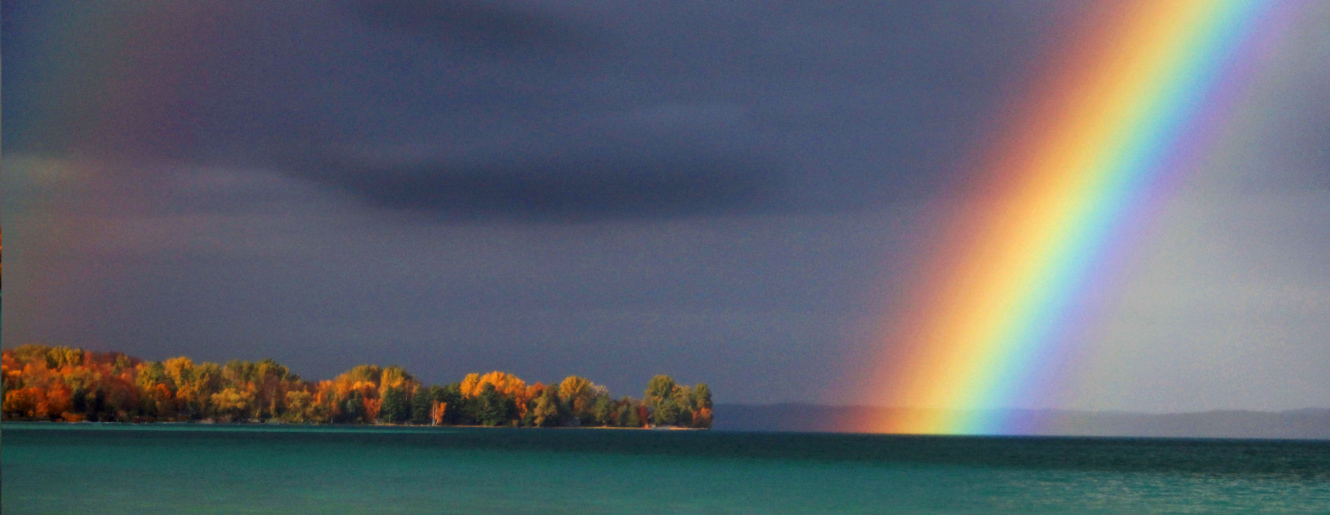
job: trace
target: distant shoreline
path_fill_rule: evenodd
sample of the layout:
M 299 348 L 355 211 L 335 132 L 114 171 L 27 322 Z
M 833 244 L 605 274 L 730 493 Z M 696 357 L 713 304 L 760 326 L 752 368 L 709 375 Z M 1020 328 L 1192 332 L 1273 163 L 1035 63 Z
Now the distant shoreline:
M 1308 408 L 1274 412 L 1227 410 L 1185 413 L 1098 412 L 1069 410 L 994 410 L 985 412 L 986 416 L 1011 421 L 1009 428 L 988 433 L 997 436 L 1029 436 L 1266 439 L 1330 440 L 1330 409 Z M 874 422 L 915 410 L 866 406 L 838 406 L 796 403 L 758 405 L 738 404 L 718 404 L 716 410 L 725 414 L 716 420 L 715 429 L 725 431 L 759 431 L 875 433 Z

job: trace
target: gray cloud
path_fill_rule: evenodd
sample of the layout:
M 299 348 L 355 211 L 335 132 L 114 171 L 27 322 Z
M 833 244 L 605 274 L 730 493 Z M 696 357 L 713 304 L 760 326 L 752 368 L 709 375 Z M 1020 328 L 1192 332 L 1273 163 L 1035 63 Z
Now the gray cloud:
M 727 402 L 861 401 L 883 351 L 882 326 L 918 293 L 908 290 L 943 227 L 957 226 L 976 161 L 1043 59 L 1066 49 L 1060 35 L 1094 3 L 1021 0 L 1010 2 L 734 2 L 635 4 L 607 1 L 332 2 L 321 7 L 281 2 L 87 2 L 4 3 L 4 218 L 11 235 L 11 294 L 3 331 L 7 347 L 33 341 L 120 349 L 152 359 L 184 354 L 208 360 L 277 358 L 310 377 L 327 377 L 361 362 L 402 363 L 431 382 L 498 367 L 543 382 L 577 372 L 632 394 L 644 377 L 664 371 L 710 382 Z M 1295 408 L 1330 403 L 1325 339 L 1330 270 L 1330 109 L 1325 37 L 1330 5 L 1309 3 L 1294 33 L 1252 77 L 1200 166 L 1151 198 L 1158 209 L 1125 226 L 1121 279 L 1085 296 L 1084 353 L 1083 370 L 1088 388 L 1029 405 L 1115 409 Z M 1237 395 L 1223 385 L 1252 385 Z
M 537 4 L 507 3 L 468 0 L 448 2 L 435 2 L 420 0 L 357 0 L 352 8 L 370 22 L 397 29 L 404 29 L 435 38 L 442 42 L 468 44 L 500 51 L 531 52 L 565 51 L 592 46 L 594 39 L 585 24 L 580 25 L 558 17 L 559 10 L 550 7 L 536 11 Z
M 775 158 L 779 151 L 760 148 L 738 110 L 724 106 L 669 105 L 636 111 L 598 120 L 584 120 L 564 134 L 517 132 L 502 140 L 481 145 L 378 149 L 348 152 L 332 161 L 328 151 L 308 157 L 323 162 L 295 165 L 308 179 L 337 186 L 375 205 L 427 212 L 449 220 L 500 218 L 568 221 L 666 216 L 711 215 L 767 209 L 784 194 L 786 168 Z
M 43 87 L 41 63 L 6 53 L 16 73 L 6 74 L 5 88 L 21 100 L 4 104 L 7 127 L 43 124 L 42 132 L 5 129 L 7 150 L 19 153 L 165 159 L 195 164 L 261 167 L 335 186 L 373 205 L 436 213 L 443 219 L 578 220 L 857 209 L 895 199 L 944 191 L 958 178 L 957 157 L 973 150 L 997 99 L 1008 93 L 1068 9 L 1049 4 L 864 3 L 827 7 L 795 2 L 636 6 L 594 1 L 549 5 L 532 2 L 364 2 L 313 12 L 299 6 L 243 3 L 163 8 L 167 15 L 145 19 L 138 58 L 127 60 L 89 45 L 69 47 L 71 62 L 115 61 L 139 85 L 116 93 L 125 109 L 107 109 L 92 102 L 34 103 Z M 106 70 L 83 68 L 60 79 L 70 99 L 115 80 Z M 180 43 L 172 28 L 209 17 L 208 39 Z M 111 3 L 99 6 L 111 18 L 138 16 L 137 8 Z M 24 27 L 10 39 L 29 46 L 42 37 Z
M 375 205 L 433 212 L 446 219 L 509 216 L 521 218 L 581 220 L 626 217 L 719 214 L 761 206 L 771 188 L 770 181 L 745 163 L 701 162 L 695 159 L 685 161 L 664 159 L 604 161 L 597 159 L 562 162 L 525 162 L 511 168 L 479 167 L 459 171 L 446 165 L 426 166 L 411 170 L 375 170 L 357 169 L 350 173 L 324 178 L 365 198 Z M 560 173 L 576 169 L 576 174 Z

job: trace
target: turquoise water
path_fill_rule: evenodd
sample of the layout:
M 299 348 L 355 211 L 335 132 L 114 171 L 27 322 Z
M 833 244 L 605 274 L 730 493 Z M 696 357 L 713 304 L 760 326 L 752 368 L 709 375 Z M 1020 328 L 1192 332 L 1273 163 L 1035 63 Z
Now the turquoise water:
M 911 437 L 900 436 L 678 431 L 546 430 L 167 425 L 73 425 L 5 423 L 0 463 L 3 513 L 287 513 L 294 512 L 391 513 L 1247 513 L 1251 512 L 1330 513 L 1330 442 L 1035 438 Z

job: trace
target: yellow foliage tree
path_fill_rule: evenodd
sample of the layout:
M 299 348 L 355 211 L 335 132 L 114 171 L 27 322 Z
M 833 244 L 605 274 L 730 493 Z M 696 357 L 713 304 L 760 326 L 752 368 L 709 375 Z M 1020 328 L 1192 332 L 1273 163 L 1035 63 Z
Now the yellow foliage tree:
M 479 374 L 473 373 L 468 373 L 463 379 L 460 384 L 460 392 L 467 397 L 475 397 L 480 393 L 479 384 L 480 378 Z
M 485 385 L 493 385 L 498 393 L 511 398 L 517 398 L 526 394 L 526 385 L 523 380 L 512 374 L 500 371 L 493 371 L 482 376 L 475 374 L 468 374 L 461 383 L 460 389 L 463 395 L 470 397 L 476 397 L 484 390 Z
M 239 390 L 235 388 L 227 388 L 211 396 L 212 405 L 220 417 L 232 419 L 239 418 L 248 412 L 253 402 L 254 398 L 253 392 L 245 390 Z

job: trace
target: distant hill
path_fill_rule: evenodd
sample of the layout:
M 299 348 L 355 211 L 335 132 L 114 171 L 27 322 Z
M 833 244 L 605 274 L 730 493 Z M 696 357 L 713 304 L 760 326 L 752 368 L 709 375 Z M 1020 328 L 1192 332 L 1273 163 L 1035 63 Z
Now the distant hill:
M 1014 410 L 1007 412 L 1018 420 L 1027 421 L 1031 430 L 1012 433 L 1048 436 L 1124 436 L 1147 437 L 1303 439 L 1330 439 L 1330 409 L 1304 409 L 1280 412 L 1234 411 L 1214 411 L 1193 413 L 1161 414 L 1051 410 Z M 831 406 L 804 404 L 747 405 L 722 404 L 716 406 L 713 429 L 731 431 L 856 432 L 864 430 L 838 423 L 847 420 L 871 420 L 902 411 L 887 408 Z

